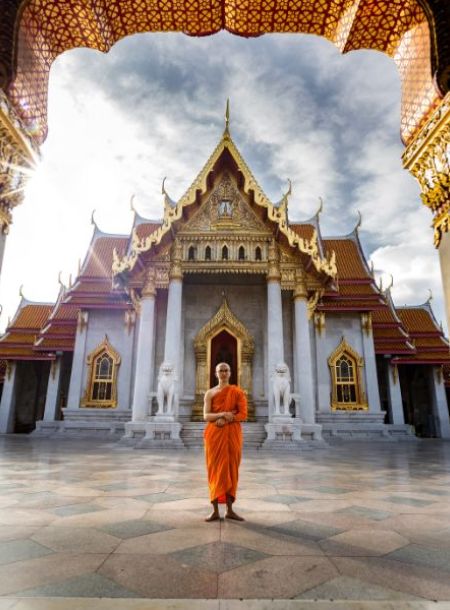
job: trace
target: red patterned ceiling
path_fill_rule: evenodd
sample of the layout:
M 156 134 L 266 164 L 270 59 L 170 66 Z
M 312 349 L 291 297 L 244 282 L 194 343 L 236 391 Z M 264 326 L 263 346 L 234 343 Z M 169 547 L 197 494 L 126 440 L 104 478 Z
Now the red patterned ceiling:
M 8 89 L 9 97 L 25 122 L 35 133 L 39 141 L 45 137 L 48 75 L 50 67 L 56 56 L 68 49 L 84 46 L 106 52 L 116 42 L 127 35 L 139 32 L 181 31 L 191 35 L 211 34 L 223 29 L 244 36 L 255 36 L 272 32 L 293 32 L 310 33 L 326 37 L 343 52 L 365 48 L 385 52 L 395 60 L 402 80 L 402 102 L 401 133 L 406 144 L 439 102 L 439 95 L 433 84 L 430 60 L 430 34 L 425 15 L 417 0 L 176 0 L 70 0 L 28 0 L 23 5 L 16 47 L 16 74 Z

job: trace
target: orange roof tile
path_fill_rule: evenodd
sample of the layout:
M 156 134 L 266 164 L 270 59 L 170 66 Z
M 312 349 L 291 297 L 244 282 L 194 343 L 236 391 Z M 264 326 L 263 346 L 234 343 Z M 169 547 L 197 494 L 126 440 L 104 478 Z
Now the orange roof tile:
M 294 224 L 290 223 L 289 226 L 295 233 L 299 235 L 302 239 L 311 240 L 315 229 L 315 226 L 311 224 L 300 224 L 302 223 Z
M 424 308 L 418 307 L 397 307 L 396 310 L 400 318 L 409 331 L 410 332 L 430 332 L 434 333 L 438 330 L 428 311 Z
M 114 249 L 123 254 L 125 252 L 129 237 L 101 236 L 96 238 L 90 246 L 85 263 L 82 270 L 82 275 L 89 277 L 103 277 L 112 278 L 112 273 L 113 253 Z
M 325 248 L 329 252 L 334 250 L 336 254 L 336 261 L 338 272 L 338 277 L 340 280 L 347 279 L 372 279 L 367 270 L 362 257 L 363 256 L 357 244 L 354 239 L 334 239 L 324 238 L 323 241 Z
M 45 324 L 54 306 L 50 304 L 26 304 L 17 313 L 11 324 L 11 328 L 31 329 L 38 330 Z
M 137 235 L 138 235 L 139 239 L 145 239 L 161 226 L 161 223 L 155 223 L 147 222 L 149 223 L 144 223 L 138 224 L 135 228 Z

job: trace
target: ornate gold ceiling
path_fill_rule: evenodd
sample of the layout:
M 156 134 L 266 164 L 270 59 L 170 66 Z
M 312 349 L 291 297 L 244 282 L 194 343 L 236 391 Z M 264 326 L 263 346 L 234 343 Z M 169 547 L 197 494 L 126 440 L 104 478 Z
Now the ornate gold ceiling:
M 320 35 L 334 43 L 343 53 L 362 48 L 379 50 L 391 56 L 397 64 L 402 82 L 401 136 L 407 144 L 439 102 L 440 96 L 433 82 L 431 63 L 437 48 L 435 38 L 430 39 L 430 29 L 426 14 L 419 3 L 438 4 L 439 0 L 24 0 L 3 0 L 1 9 L 4 26 L 0 30 L 0 80 L 4 85 L 9 98 L 21 118 L 39 141 L 45 139 L 48 73 L 53 60 L 61 53 L 71 48 L 84 46 L 106 52 L 116 42 L 127 35 L 139 32 L 178 31 L 197 36 L 215 33 L 223 29 L 242 36 L 255 36 L 272 32 L 300 32 Z

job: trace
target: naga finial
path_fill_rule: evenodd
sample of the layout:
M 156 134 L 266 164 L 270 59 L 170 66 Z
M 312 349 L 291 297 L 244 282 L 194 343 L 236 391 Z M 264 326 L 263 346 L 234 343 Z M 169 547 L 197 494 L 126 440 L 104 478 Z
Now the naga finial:
M 24 299 L 25 299 L 25 297 L 23 291 L 23 284 L 21 284 L 19 290 L 19 296 Z
M 390 275 L 390 283 L 384 290 L 384 294 L 387 294 L 392 288 L 394 283 L 394 279 L 392 274 L 388 274 Z
M 162 183 L 161 191 L 163 195 L 167 195 L 167 192 L 165 188 L 165 182 L 167 178 L 168 177 L 164 177 Z
M 426 304 L 430 305 L 430 304 L 433 299 L 433 294 L 431 288 L 428 288 L 429 294 L 429 296 L 426 302 Z
M 358 220 L 354 229 L 354 231 L 356 231 L 357 232 L 360 228 L 362 224 L 362 215 L 360 211 L 361 210 L 357 210 L 358 218 Z
M 63 282 L 62 281 L 62 271 L 59 271 L 58 278 L 58 282 L 63 289 L 65 289 L 65 286 Z
M 96 210 L 94 209 L 93 208 L 91 215 L 91 224 L 95 227 L 97 227 L 97 225 L 94 217 L 95 215 Z
M 319 196 L 319 207 L 315 215 L 315 216 L 319 216 L 322 213 L 324 204 L 323 198 Z
M 135 213 L 136 213 L 136 209 L 134 205 L 135 194 L 133 194 L 130 199 L 130 210 Z

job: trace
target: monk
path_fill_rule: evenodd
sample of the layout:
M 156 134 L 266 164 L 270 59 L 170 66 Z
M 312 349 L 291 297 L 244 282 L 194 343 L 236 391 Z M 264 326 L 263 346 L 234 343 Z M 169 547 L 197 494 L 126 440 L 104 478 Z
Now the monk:
M 229 384 L 231 372 L 230 366 L 226 363 L 219 363 L 216 368 L 216 376 L 218 380 L 218 384 L 206 392 L 204 400 L 204 420 L 208 422 L 204 433 L 205 451 L 210 498 L 213 507 L 213 511 L 206 521 L 214 521 L 220 519 L 218 503 L 226 503 L 226 509 L 225 518 L 240 521 L 245 520 L 233 511 L 233 504 L 236 498 L 238 479 L 238 471 L 241 459 L 243 439 L 240 422 L 247 419 L 247 402 L 245 394 L 238 386 Z

